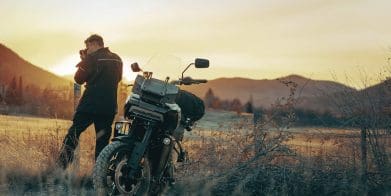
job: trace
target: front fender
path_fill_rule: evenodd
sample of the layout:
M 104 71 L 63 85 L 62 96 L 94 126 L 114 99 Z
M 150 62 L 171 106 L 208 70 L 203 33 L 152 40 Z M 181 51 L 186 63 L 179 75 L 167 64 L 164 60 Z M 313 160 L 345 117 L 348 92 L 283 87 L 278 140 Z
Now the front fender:
M 116 137 L 111 140 L 112 142 L 116 141 L 120 141 L 126 143 L 131 143 L 133 140 L 131 136 L 130 135 L 127 135 L 123 136 L 118 136 Z

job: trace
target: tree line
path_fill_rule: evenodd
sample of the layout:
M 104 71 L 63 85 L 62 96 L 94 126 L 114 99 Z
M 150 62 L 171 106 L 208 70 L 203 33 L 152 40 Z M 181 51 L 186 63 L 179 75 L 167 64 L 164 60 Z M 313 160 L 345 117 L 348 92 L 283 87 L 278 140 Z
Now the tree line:
M 231 99 L 233 100 L 221 99 L 216 96 L 211 88 L 209 88 L 204 97 L 204 103 L 206 108 L 217 109 L 231 111 L 237 112 L 239 114 L 243 112 L 252 113 L 253 109 L 252 97 L 250 95 L 250 97 L 249 101 L 244 104 L 237 98 Z
M 274 107 L 266 108 L 259 106 L 254 106 L 252 94 L 249 96 L 249 100 L 243 103 L 237 98 L 230 99 L 222 99 L 215 95 L 215 94 L 211 88 L 209 88 L 204 97 L 204 101 L 206 108 L 220 110 L 229 111 L 233 111 L 238 114 L 245 113 L 256 113 L 257 116 L 261 116 L 269 113 L 274 113 L 275 115 L 284 116 L 290 115 L 292 113 L 295 119 L 294 124 L 297 126 L 326 126 L 330 127 L 335 126 L 340 126 L 346 123 L 346 119 L 336 115 L 329 111 L 318 111 L 301 108 L 297 108 L 293 107 L 292 111 L 286 112 L 288 111 L 278 108 Z
M 0 114 L 29 115 L 56 118 L 71 119 L 74 110 L 73 103 L 73 88 L 71 82 L 68 86 L 54 87 L 49 85 L 43 88 L 32 84 L 23 84 L 23 76 L 15 76 L 8 82 L 0 83 Z

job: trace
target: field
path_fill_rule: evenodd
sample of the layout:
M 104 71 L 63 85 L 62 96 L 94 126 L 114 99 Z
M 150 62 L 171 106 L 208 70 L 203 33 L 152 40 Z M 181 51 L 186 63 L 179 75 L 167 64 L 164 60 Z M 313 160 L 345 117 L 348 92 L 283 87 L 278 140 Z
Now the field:
M 355 194 L 360 193 L 359 169 L 360 165 L 360 139 L 359 130 L 352 129 L 314 128 L 292 128 L 275 130 L 271 128 L 267 130 L 261 129 L 260 138 L 262 146 L 258 146 L 253 132 L 255 130 L 251 125 L 252 118 L 250 114 L 238 115 L 234 113 L 213 111 L 207 113 L 192 132 L 186 132 L 184 144 L 189 153 L 190 160 L 186 163 L 177 165 L 177 184 L 168 191 L 167 195 L 219 195 L 234 194 L 243 195 L 314 194 L 318 193 L 327 194 Z M 94 151 L 95 135 L 92 125 L 81 136 L 80 147 L 77 152 L 77 160 L 67 171 L 56 173 L 56 177 L 45 175 L 46 168 L 52 164 L 58 155 L 62 140 L 71 122 L 64 120 L 28 117 L 0 116 L 0 194 L 39 194 L 44 195 L 93 194 L 90 176 L 94 162 Z M 377 184 L 370 184 L 370 188 L 373 193 L 389 193 L 390 174 L 373 172 L 371 176 Z M 382 140 L 389 151 L 391 140 L 388 136 Z M 373 163 L 369 161 L 369 168 L 375 167 Z

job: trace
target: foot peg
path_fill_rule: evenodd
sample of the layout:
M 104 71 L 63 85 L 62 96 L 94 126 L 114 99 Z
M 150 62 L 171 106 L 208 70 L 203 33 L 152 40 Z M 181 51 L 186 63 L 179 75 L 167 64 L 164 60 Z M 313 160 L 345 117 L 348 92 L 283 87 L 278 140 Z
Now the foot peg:
M 177 162 L 185 162 L 183 161 L 188 160 L 188 153 L 185 151 L 181 151 L 178 155 Z
M 171 185 L 172 186 L 176 184 L 176 180 L 174 178 L 170 178 L 168 179 L 169 185 Z
M 190 132 L 191 130 L 192 132 L 193 127 L 192 129 L 192 126 L 187 126 L 185 127 L 186 131 Z

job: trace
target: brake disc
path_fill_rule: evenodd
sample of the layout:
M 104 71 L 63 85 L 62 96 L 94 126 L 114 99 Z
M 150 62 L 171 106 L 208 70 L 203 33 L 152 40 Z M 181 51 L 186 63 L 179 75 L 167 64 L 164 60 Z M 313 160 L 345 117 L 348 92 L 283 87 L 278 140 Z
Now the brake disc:
M 131 169 L 127 164 L 127 159 L 122 159 L 118 164 L 115 171 L 115 177 L 114 175 L 115 184 L 118 190 L 121 194 L 131 195 L 135 195 L 137 192 L 141 185 L 141 178 L 129 177 L 128 174 L 130 169 Z M 143 176 L 143 170 L 141 170 L 141 176 Z

